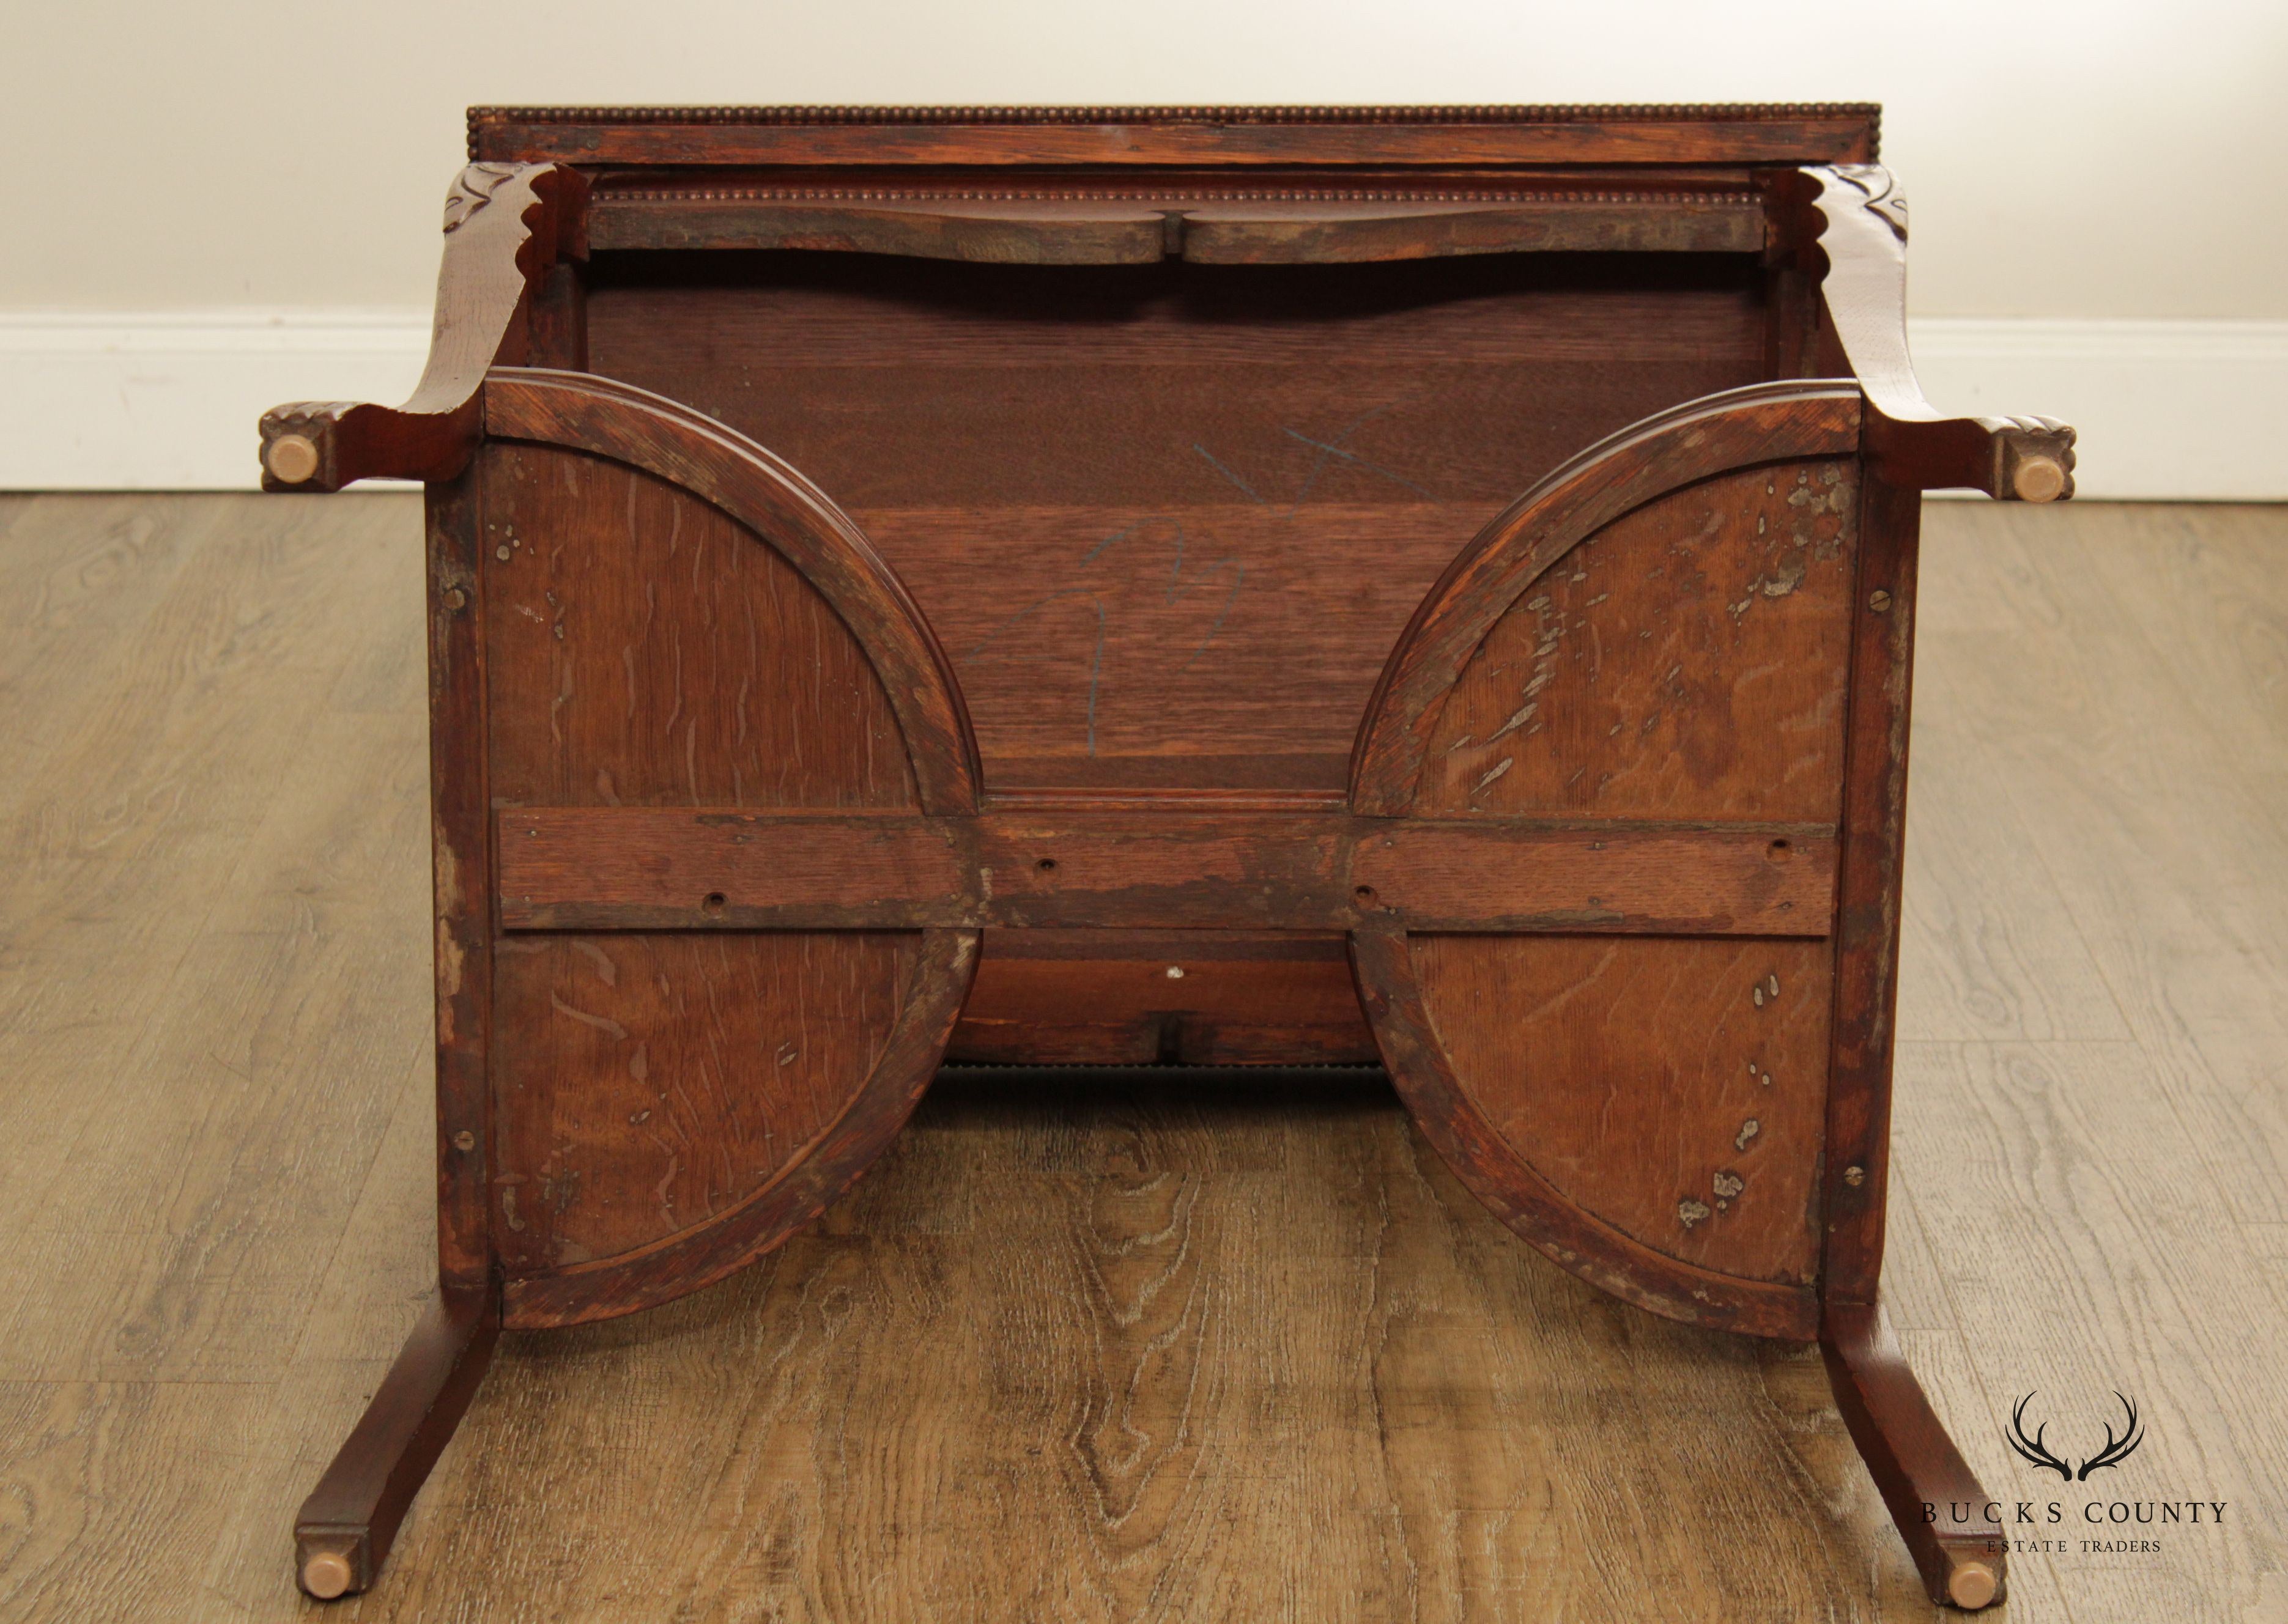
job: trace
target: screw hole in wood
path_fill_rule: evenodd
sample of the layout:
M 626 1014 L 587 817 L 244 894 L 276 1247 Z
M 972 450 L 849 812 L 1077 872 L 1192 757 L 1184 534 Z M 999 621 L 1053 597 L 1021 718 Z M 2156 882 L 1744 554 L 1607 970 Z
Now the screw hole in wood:
M 1058 865 L 1055 859 L 1048 857 L 1044 857 L 1037 860 L 1036 866 L 1037 871 L 1044 875 L 1053 874 L 1057 868 Z
M 703 900 L 703 907 L 709 913 L 719 913 L 726 907 L 727 900 L 726 894 L 720 891 L 710 891 Z
M 1774 862 L 1786 861 L 1791 855 L 1791 844 L 1786 838 L 1774 839 L 1768 847 L 1767 852 L 1768 860 Z

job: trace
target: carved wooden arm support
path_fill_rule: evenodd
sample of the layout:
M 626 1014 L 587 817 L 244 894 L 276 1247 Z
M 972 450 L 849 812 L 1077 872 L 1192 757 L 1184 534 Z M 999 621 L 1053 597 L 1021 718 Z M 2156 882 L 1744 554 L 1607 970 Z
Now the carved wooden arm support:
M 364 477 L 448 479 L 465 468 L 481 435 L 481 386 L 489 367 L 524 360 L 528 293 L 560 258 L 584 257 L 584 210 L 589 184 L 580 171 L 560 165 L 478 162 L 465 168 L 452 184 L 444 209 L 445 250 L 440 274 L 432 347 L 423 376 L 409 400 L 395 408 L 359 402 L 298 402 L 274 408 L 260 418 L 264 489 L 329 493 Z
M 1904 321 L 1906 210 L 1888 171 L 1876 165 L 1839 164 L 1802 169 L 1798 202 L 1806 210 L 1801 239 L 1806 250 L 1825 263 L 1822 290 L 1828 322 L 1866 397 L 1864 447 L 1879 474 L 1908 488 L 1973 487 L 2005 500 L 2046 502 L 2072 495 L 2075 430 L 2046 417 L 1966 417 L 1943 416 L 1924 398 L 1910 359 Z

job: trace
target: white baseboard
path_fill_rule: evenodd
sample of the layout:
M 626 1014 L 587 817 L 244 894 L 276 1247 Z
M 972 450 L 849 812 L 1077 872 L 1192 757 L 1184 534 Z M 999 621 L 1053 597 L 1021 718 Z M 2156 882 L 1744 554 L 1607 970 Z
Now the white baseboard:
M 271 406 L 297 400 L 400 401 L 408 396 L 424 365 L 431 331 L 427 312 L 328 310 L 295 313 L 226 312 L 47 313 L 0 313 L 0 490 L 250 489 L 258 487 L 257 420 Z
M 2288 460 L 2280 448 L 2288 437 L 2288 321 L 1927 318 L 1911 323 L 1911 337 L 1918 373 L 1928 398 L 1943 409 L 1971 415 L 2036 413 L 2071 423 L 2078 431 L 2077 489 L 2080 498 L 2268 501 L 2288 499 Z
M 246 489 L 257 484 L 254 424 L 261 410 L 287 400 L 403 400 L 419 374 L 430 336 L 426 312 L 62 313 L 0 312 L 0 489 Z M 1912 326 L 1919 374 L 1933 401 L 1966 413 L 2039 413 L 2073 422 L 2080 431 L 2078 490 L 2085 498 L 2288 500 L 2288 321 L 2106 321 L 1932 318 Z

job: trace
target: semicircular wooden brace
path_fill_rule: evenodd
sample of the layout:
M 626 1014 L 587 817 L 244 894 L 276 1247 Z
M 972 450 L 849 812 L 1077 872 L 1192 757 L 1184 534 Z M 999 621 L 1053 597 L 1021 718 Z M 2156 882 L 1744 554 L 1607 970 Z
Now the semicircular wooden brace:
M 1474 1192 L 1516 1233 L 1566 1269 L 1621 1299 L 1673 1319 L 1755 1335 L 1812 1341 L 1817 1335 L 1819 1304 L 1808 1286 L 1743 1279 L 1660 1254 L 1589 1211 L 1537 1172 L 1482 1111 L 1467 1083 L 1458 1075 L 1428 1010 L 1403 931 L 1363 929 L 1350 935 L 1351 952 L 1361 997 L 1394 1083 L 1434 1147 Z
M 903 1007 L 866 1081 L 822 1132 L 790 1155 L 776 1175 L 727 1210 L 626 1253 L 504 1282 L 504 1325 L 512 1327 L 553 1327 L 612 1318 L 650 1307 L 723 1279 L 769 1251 L 815 1218 L 878 1158 L 910 1116 L 935 1072 L 973 978 L 978 958 L 978 931 L 932 929 L 923 932 L 921 952 Z
M 1368 816 L 1401 816 L 1411 804 L 1439 708 L 1488 632 L 1554 563 L 1601 527 L 1685 484 L 1760 463 L 1799 456 L 1848 455 L 1857 449 L 1863 398 L 1856 383 L 1847 380 L 1768 382 L 1698 398 L 1622 430 L 1561 465 L 1485 526 L 1458 555 L 1426 597 L 1392 652 L 1370 699 L 1352 756 L 1351 799 L 1354 811 Z
M 622 462 L 703 498 L 764 539 L 828 600 L 865 652 L 897 717 L 911 759 L 922 811 L 939 815 L 974 812 L 978 806 L 982 772 L 973 729 L 950 662 L 909 592 L 853 519 L 798 471 L 744 435 L 679 402 L 603 376 L 543 369 L 503 368 L 489 374 L 484 394 L 485 432 L 489 439 L 535 441 Z
M 1861 398 L 1855 384 L 1771 384 L 1693 400 L 1610 438 L 1551 475 L 1481 533 L 1426 598 L 1386 665 L 1353 755 L 1356 810 L 1389 820 L 1573 820 L 1620 830 L 1839 828 L 1856 568 Z M 1657 1313 L 1713 1327 L 1799 1339 L 1817 1335 L 1820 1183 L 1833 980 L 1832 918 L 1827 910 L 1709 931 L 1599 937 L 1568 926 L 1407 933 L 1395 918 L 1369 921 L 1351 939 L 1356 989 L 1392 1078 L 1433 1144 L 1471 1190 L 1528 1241 L 1593 1284 Z M 1775 833 L 1765 852 L 1774 866 L 1800 860 L 1789 838 Z
M 504 368 L 485 384 L 486 440 L 474 475 L 484 504 L 481 570 L 490 797 L 497 814 L 604 807 L 687 808 L 731 816 L 810 811 L 859 817 L 969 816 L 980 800 L 976 749 L 957 685 L 920 612 L 853 522 L 806 479 L 764 449 L 683 406 L 604 378 Z M 491 1232 L 508 1326 L 563 1326 L 657 1306 L 729 1275 L 815 1217 L 886 1148 L 933 1076 L 970 986 L 980 943 L 973 928 L 504 929 L 493 946 L 488 1162 Z M 691 904 L 719 915 L 726 899 L 712 891 Z

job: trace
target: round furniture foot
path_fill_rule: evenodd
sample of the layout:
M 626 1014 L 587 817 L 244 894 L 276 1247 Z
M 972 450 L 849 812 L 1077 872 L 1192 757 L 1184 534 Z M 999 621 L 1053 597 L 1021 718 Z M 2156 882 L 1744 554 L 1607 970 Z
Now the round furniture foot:
M 348 1592 L 354 1575 L 349 1559 L 340 1552 L 321 1551 L 308 1555 L 303 1562 L 300 1572 L 300 1585 L 307 1594 L 320 1600 L 336 1599 Z
M 1991 1566 L 1982 1561 L 1970 1560 L 1953 1567 L 1949 1581 L 1949 1596 L 1957 1606 L 1970 1610 L 1982 1609 L 1992 1602 L 1998 1591 L 1997 1577 Z

